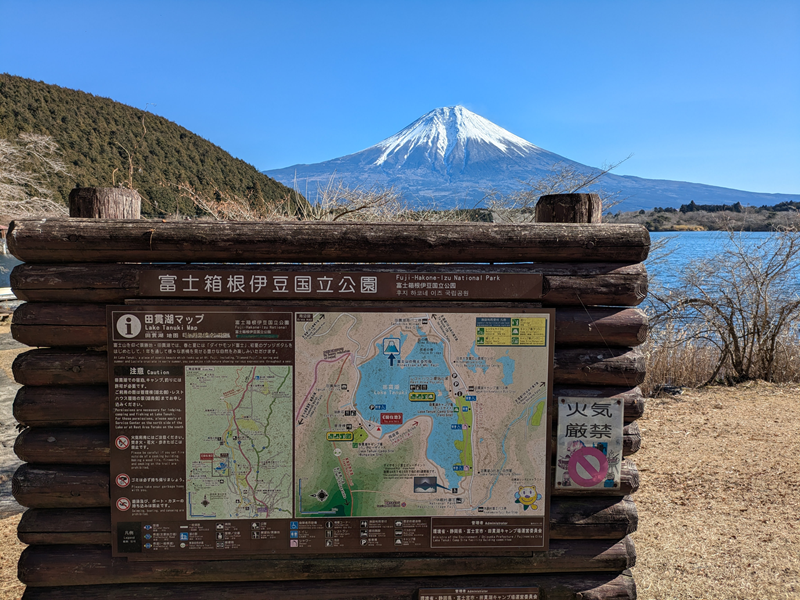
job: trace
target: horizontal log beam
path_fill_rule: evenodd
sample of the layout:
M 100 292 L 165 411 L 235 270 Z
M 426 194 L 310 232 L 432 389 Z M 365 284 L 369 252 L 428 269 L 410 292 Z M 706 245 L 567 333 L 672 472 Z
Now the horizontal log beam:
M 379 578 L 389 573 L 396 577 L 436 576 L 446 572 L 451 576 L 599 571 L 618 572 L 634 567 L 636 560 L 635 547 L 628 536 L 620 540 L 552 540 L 549 551 L 530 553 L 526 556 L 489 556 L 481 555 L 450 557 L 383 557 L 377 554 L 355 557 L 242 559 L 207 561 L 131 561 L 124 558 L 112 558 L 110 546 L 84 545 L 29 545 L 21 555 L 18 566 L 18 579 L 28 586 L 93 585 L 135 583 L 174 583 L 341 579 Z
M 18 355 L 12 364 L 12 371 L 17 382 L 23 385 L 103 385 L 108 383 L 107 362 L 107 353 L 103 351 L 39 349 L 29 351 Z
M 577 385 L 590 386 L 601 385 L 634 387 L 643 383 L 646 371 L 646 364 L 644 355 L 639 348 L 631 350 L 600 348 L 585 349 L 581 348 L 557 349 L 554 353 L 554 385 Z
M 14 447 L 15 454 L 24 462 L 36 464 L 73 464 L 77 465 L 110 464 L 110 448 L 108 427 L 70 427 L 68 428 L 30 428 L 25 430 L 17 437 Z M 639 426 L 635 422 L 624 427 L 623 432 L 623 456 L 631 455 L 639 450 L 641 442 Z M 556 441 L 553 437 L 552 446 L 555 453 Z
M 35 508 L 75 508 L 106 507 L 110 506 L 110 479 L 108 466 L 86 465 L 82 466 L 62 465 L 36 465 L 22 464 L 12 477 L 12 493 L 17 502 L 26 507 Z
M 90 348 L 107 346 L 107 333 L 105 327 L 89 326 L 63 326 L 43 325 L 39 326 L 25 325 L 11 325 L 12 338 L 21 343 L 32 347 L 75 348 Z
M 58 545 L 69 544 L 111 544 L 112 540 L 111 531 L 111 514 L 108 508 L 39 509 L 38 509 L 34 508 L 24 512 L 17 528 L 18 539 L 26 544 Z
M 620 262 L 639 263 L 646 259 L 650 244 L 649 232 L 640 225 L 448 223 L 397 223 L 251 222 L 243 223 L 81 219 L 47 219 L 20 219 L 11 223 L 7 236 L 10 253 L 25 262 L 409 262 L 451 262 L 470 263 L 552 261 Z
M 14 312 L 11 329 L 14 339 L 26 345 L 37 347 L 98 347 L 107 345 L 105 304 L 48 303 L 30 302 L 22 305 Z M 591 346 L 632 347 L 643 343 L 646 339 L 648 328 L 647 315 L 639 309 L 605 308 L 565 308 L 556 311 L 555 326 L 555 342 L 557 346 Z
M 638 514 L 634 502 L 628 498 L 610 497 L 593 497 L 583 498 L 557 497 L 552 499 L 550 511 L 550 539 L 603 539 L 618 540 L 636 531 L 638 524 Z M 24 513 L 18 527 L 19 540 L 26 544 L 111 544 L 111 516 L 108 508 L 85 508 L 81 509 L 30 509 Z
M 18 503 L 29 508 L 82 508 L 105 507 L 110 505 L 109 493 L 110 479 L 108 465 L 45 465 L 23 464 L 17 470 L 12 479 L 12 492 Z M 557 489 L 553 486 L 553 496 L 585 497 L 590 496 L 623 496 L 635 493 L 639 486 L 639 474 L 633 462 L 629 460 L 623 460 L 621 472 L 621 484 L 619 489 L 581 491 L 576 489 Z M 553 479 L 555 471 L 550 474 Z
M 13 414 L 19 423 L 28 427 L 63 427 L 100 426 L 109 427 L 109 397 L 107 384 L 96 386 L 23 386 L 17 392 L 13 405 Z
M 542 263 L 523 265 L 419 265 L 401 264 L 368 266 L 364 265 L 305 266 L 299 265 L 206 265 L 84 264 L 25 264 L 15 267 L 10 276 L 11 287 L 18 298 L 30 302 L 121 303 L 128 299 L 156 298 L 139 291 L 140 275 L 145 272 L 166 270 L 179 274 L 183 271 L 219 271 L 226 268 L 245 273 L 295 272 L 300 273 L 327 269 L 342 272 L 474 273 L 539 274 L 543 276 L 543 297 L 533 299 L 547 306 L 638 306 L 647 295 L 647 272 L 644 264 L 596 263 L 580 264 L 558 263 Z M 452 298 L 426 299 L 427 305 L 443 302 L 454 305 Z M 166 293 L 157 297 L 170 298 Z
M 554 385 L 585 386 L 623 386 L 631 388 L 643 383 L 645 372 L 645 361 L 640 349 L 576 348 L 555 349 L 554 356 Z M 101 385 L 107 383 L 107 352 L 86 350 L 35 349 L 18 355 L 11 366 L 16 381 L 22 385 L 37 386 L 68 385 Z
M 109 420 L 108 387 L 99 386 L 24 386 L 18 390 L 13 406 L 13 415 L 19 423 L 28 427 L 61 427 L 108 426 Z M 582 388 L 554 387 L 554 396 L 620 399 L 624 404 L 624 419 L 627 424 L 642 416 L 644 409 L 644 400 L 639 388 L 628 389 L 612 387 Z
M 636 309 L 593 308 L 585 309 L 565 309 L 556 310 L 555 327 L 555 348 L 582 346 L 634 347 L 644 343 L 647 339 L 648 329 L 648 317 L 642 310 Z
M 28 587 L 22 600 L 179 600 L 250 600 L 254 598 L 268 598 L 272 600 L 415 600 L 419 589 L 458 588 L 480 589 L 498 587 L 537 587 L 548 600 L 635 600 L 637 596 L 635 582 L 629 571 L 619 573 L 571 573 L 567 575 L 523 575 L 515 574 L 480 576 L 469 575 L 454 577 L 392 577 L 377 579 L 271 582 L 248 583 L 244 582 L 194 584 L 132 584 L 65 587 Z
M 92 465 L 109 464 L 110 458 L 109 432 L 108 427 L 74 427 L 72 428 L 30 428 L 23 431 L 19 434 L 15 442 L 14 451 L 21 461 L 35 464 Z

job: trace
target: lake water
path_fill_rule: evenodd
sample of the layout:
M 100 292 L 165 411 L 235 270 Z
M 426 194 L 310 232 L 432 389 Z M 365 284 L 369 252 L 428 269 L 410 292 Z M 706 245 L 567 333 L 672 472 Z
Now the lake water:
M 0 287 L 9 287 L 10 285 L 9 279 L 11 271 L 17 265 L 22 263 L 11 255 L 0 254 Z
M 459 414 L 453 412 L 453 405 L 448 402 L 449 393 L 445 383 L 450 380 L 450 370 L 444 360 L 444 345 L 442 341 L 435 342 L 429 339 L 424 332 L 417 330 L 418 339 L 412 350 L 404 360 L 386 357 L 382 342 L 376 343 L 376 356 L 358 367 L 363 385 L 359 385 L 355 400 L 356 405 L 366 419 L 380 424 L 380 413 L 385 411 L 413 415 L 431 413 L 430 403 L 410 401 L 407 382 L 426 382 L 426 392 L 435 394 L 440 407 L 431 410 L 436 413 L 443 412 L 446 416 L 432 419 L 432 429 L 427 442 L 428 457 L 433 463 L 443 465 L 460 463 L 460 452 L 455 442 L 463 442 L 466 435 L 458 421 Z M 447 487 L 457 487 L 460 480 L 467 473 L 448 473 Z M 389 435 L 402 425 L 383 424 L 381 437 Z M 402 334 L 399 345 L 404 345 L 408 336 Z
M 710 259 L 721 252 L 730 238 L 728 233 L 724 231 L 707 231 L 703 232 L 651 232 L 651 247 L 660 240 L 667 239 L 665 250 L 671 253 L 661 265 L 652 263 L 661 252 L 655 250 L 646 263 L 650 275 L 658 277 L 663 284 L 668 287 L 675 282 L 682 269 L 690 262 L 697 259 Z M 745 243 L 756 245 L 774 235 L 769 232 L 743 232 L 735 234 Z

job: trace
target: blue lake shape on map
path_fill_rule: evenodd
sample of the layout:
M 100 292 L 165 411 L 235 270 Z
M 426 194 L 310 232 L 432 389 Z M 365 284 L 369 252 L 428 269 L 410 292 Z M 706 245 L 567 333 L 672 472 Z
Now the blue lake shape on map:
M 465 364 L 466 368 L 473 373 L 477 373 L 478 368 L 482 369 L 484 375 L 488 369 L 485 358 L 480 356 L 476 352 L 476 342 L 474 342 L 471 348 Z
M 499 358 L 496 360 L 503 366 L 503 377 L 502 381 L 503 385 L 508 386 L 513 384 L 513 378 L 515 367 L 515 360 L 506 354 L 506 355 Z
M 396 362 L 392 367 L 387 356 L 382 353 L 382 343 L 375 343 L 379 354 L 359 367 L 361 378 L 354 403 L 363 417 L 375 423 L 380 423 L 380 412 L 402 412 L 404 423 L 414 419 L 420 411 L 428 408 L 428 402 L 413 402 L 409 400 L 409 381 L 416 377 L 438 377 L 447 382 L 451 375 L 444 358 L 444 342 L 431 342 L 423 332 L 418 331 L 419 339 L 407 357 L 403 359 L 406 363 L 416 360 L 430 360 L 432 364 L 423 366 L 407 364 L 401 367 Z M 457 423 L 458 415 L 454 412 L 452 418 L 432 417 L 433 429 L 428 439 L 427 456 L 429 460 L 439 465 L 451 476 L 460 478 L 465 476 L 451 469 L 453 465 L 461 464 L 459 451 L 455 445 L 455 441 L 463 441 L 464 437 L 461 429 L 451 429 L 451 424 Z M 428 383 L 427 392 L 437 393 L 437 403 L 445 402 L 453 406 L 447 390 L 441 381 Z M 383 436 L 394 431 L 401 425 L 381 425 Z M 382 404 L 386 406 L 385 410 L 370 410 L 370 405 Z M 407 334 L 401 338 L 401 346 L 406 343 Z M 383 389 L 397 385 L 398 389 Z M 387 394 L 373 394 L 373 390 Z

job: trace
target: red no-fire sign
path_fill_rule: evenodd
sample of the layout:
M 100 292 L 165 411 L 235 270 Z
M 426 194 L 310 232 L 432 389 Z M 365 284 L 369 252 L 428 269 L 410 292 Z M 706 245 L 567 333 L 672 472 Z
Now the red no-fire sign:
M 589 447 L 584 447 L 575 451 L 570 458 L 568 468 L 569 475 L 572 481 L 577 485 L 583 487 L 592 487 L 600 483 L 605 479 L 608 472 L 608 461 L 603 452 L 595 448 Z

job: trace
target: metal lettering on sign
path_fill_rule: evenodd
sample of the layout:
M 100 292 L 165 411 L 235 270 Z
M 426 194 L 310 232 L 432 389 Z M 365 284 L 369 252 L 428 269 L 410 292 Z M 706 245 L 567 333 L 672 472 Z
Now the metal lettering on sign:
M 623 444 L 623 427 L 624 407 L 621 400 L 600 398 L 558 397 L 557 457 L 556 464 L 556 486 L 562 488 L 585 489 L 619 489 Z
M 418 552 L 471 548 L 545 550 L 548 546 L 549 423 L 548 408 L 552 378 L 552 309 L 382 312 L 380 308 L 343 310 L 278 307 L 149 306 L 108 307 L 112 494 L 113 554 L 138 560 L 336 552 Z
M 158 298 L 200 298 L 352 300 L 434 300 L 438 299 L 457 300 L 539 300 L 542 296 L 543 275 L 534 273 L 458 273 L 318 272 L 231 271 L 186 270 L 177 269 L 173 270 L 143 271 L 140 275 L 139 296 Z

